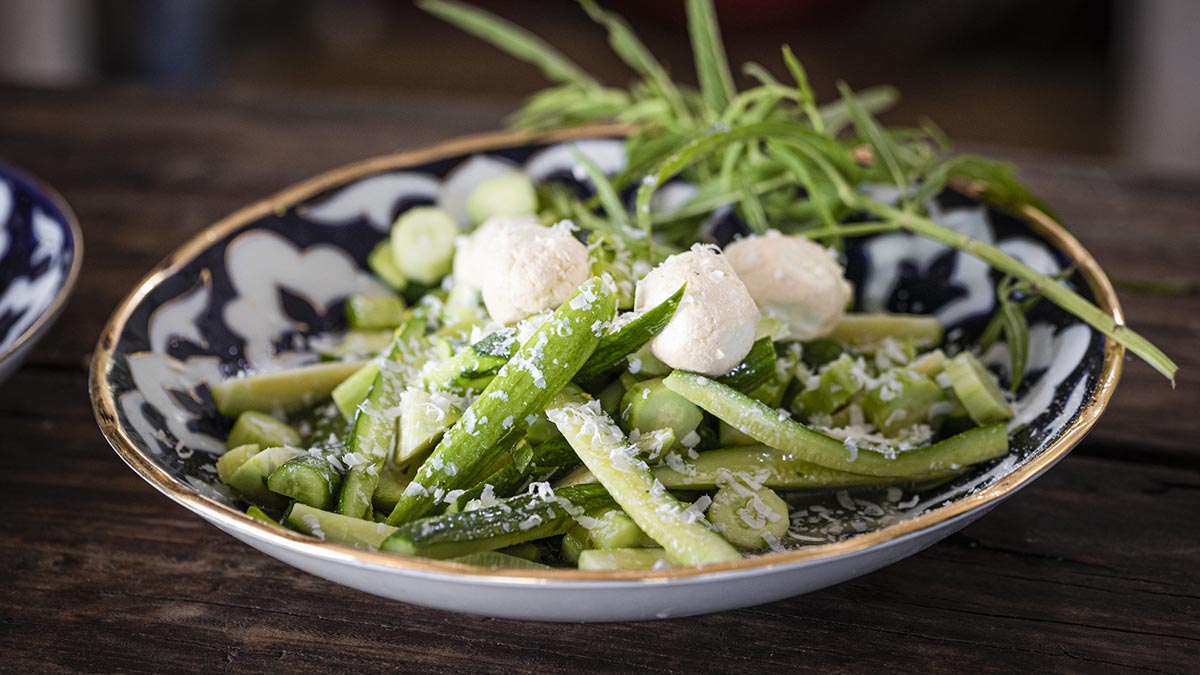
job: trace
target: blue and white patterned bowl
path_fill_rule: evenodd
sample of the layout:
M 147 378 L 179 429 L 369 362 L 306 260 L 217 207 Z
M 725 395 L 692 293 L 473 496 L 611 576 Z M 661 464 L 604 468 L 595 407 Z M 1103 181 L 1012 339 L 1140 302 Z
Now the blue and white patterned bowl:
M 523 171 L 538 181 L 556 180 L 589 189 L 567 145 L 573 143 L 608 173 L 621 170 L 624 159 L 618 133 L 610 128 L 541 135 L 499 134 L 456 141 L 424 150 L 377 158 L 329 172 L 251 206 L 210 227 L 163 262 L 121 304 L 102 335 L 92 365 L 92 395 L 98 422 L 119 456 L 156 488 L 233 536 L 292 565 L 346 585 L 394 599 L 478 614 L 548 620 L 621 620 L 686 615 L 755 604 L 806 592 L 872 571 L 932 544 L 983 514 L 1062 458 L 1098 418 L 1118 379 L 1123 349 L 1051 306 L 1031 317 L 1029 374 L 1017 398 L 1010 455 L 932 491 L 911 496 L 886 510 L 842 496 L 844 531 L 828 541 L 709 567 L 633 572 L 501 570 L 351 549 L 269 526 L 245 515 L 237 499 L 216 479 L 214 463 L 229 423 L 217 414 L 206 387 L 246 370 L 267 371 L 309 360 L 309 339 L 342 327 L 342 299 L 373 284 L 364 261 L 399 212 L 416 204 L 437 203 L 461 217 L 465 195 L 480 181 L 503 171 Z M 949 340 L 966 345 L 978 334 L 994 307 L 997 275 L 973 258 L 907 234 L 886 234 L 848 245 L 848 274 L 855 283 L 860 309 L 934 313 L 948 326 Z M 994 244 L 1045 273 L 1077 265 L 1067 282 L 1120 321 L 1122 317 L 1111 287 L 1091 256 L 1062 228 L 1041 213 L 1004 214 L 957 192 L 946 192 L 930 209 L 939 222 Z M 658 208 L 688 197 L 691 187 L 678 181 L 662 187 Z M 706 222 L 706 233 L 737 230 L 727 213 Z M 1006 360 L 1002 344 L 985 356 L 1000 368 Z
M 59 195 L 30 177 L 0 162 L 0 384 L 14 373 L 62 310 L 78 276 L 82 260 L 82 238 L 74 215 Z

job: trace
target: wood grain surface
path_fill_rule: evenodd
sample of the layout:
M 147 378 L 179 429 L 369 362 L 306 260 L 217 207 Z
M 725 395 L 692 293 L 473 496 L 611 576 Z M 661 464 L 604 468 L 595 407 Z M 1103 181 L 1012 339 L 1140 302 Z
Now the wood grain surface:
M 1087 439 L 1057 467 L 966 530 L 903 562 L 831 589 L 764 606 L 701 617 L 638 624 L 552 625 L 469 617 L 384 601 L 293 570 L 230 538 L 157 493 L 125 467 L 105 443 L 93 420 L 85 382 L 89 353 L 109 312 L 151 266 L 201 228 L 241 206 L 301 179 L 349 161 L 498 127 L 507 106 L 494 102 L 436 100 L 418 97 L 300 98 L 288 92 L 241 91 L 185 98 L 139 90 L 109 88 L 60 94 L 0 88 L 0 156 L 53 184 L 77 211 L 86 239 L 85 268 L 68 309 L 22 370 L 0 389 L 0 670 L 11 672 L 702 672 L 1196 672 L 1200 658 L 1200 367 L 1200 186 L 1151 184 L 1103 163 L 1004 149 L 986 149 L 1020 162 L 1026 176 L 1116 280 L 1175 281 L 1184 288 L 1174 296 L 1121 290 L 1129 321 L 1179 361 L 1183 372 L 1175 390 L 1141 363 L 1130 361 L 1111 407 Z

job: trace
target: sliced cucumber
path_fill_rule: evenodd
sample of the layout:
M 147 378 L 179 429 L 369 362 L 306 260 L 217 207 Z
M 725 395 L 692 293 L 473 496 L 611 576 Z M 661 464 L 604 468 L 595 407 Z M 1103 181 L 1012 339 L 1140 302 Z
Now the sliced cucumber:
M 621 404 L 621 414 L 622 426 L 629 430 L 636 429 L 643 434 L 664 428 L 670 428 L 676 440 L 680 441 L 695 431 L 703 420 L 703 412 L 694 404 L 665 386 L 661 378 L 636 383 L 625 392 Z
M 803 344 L 801 359 L 805 365 L 812 369 L 816 369 L 834 361 L 846 353 L 846 348 L 839 342 L 830 339 L 820 338 Z
M 844 443 L 811 429 L 783 414 L 731 388 L 699 375 L 677 371 L 665 379 L 665 384 L 713 415 L 767 445 L 791 453 L 798 459 L 841 471 L 871 476 L 924 477 L 956 471 L 960 467 L 992 459 L 1007 452 L 1006 437 L 1003 449 L 991 444 L 949 444 L 950 439 L 933 445 L 895 453 L 894 457 L 874 452 L 854 452 Z M 1000 435 L 1005 433 L 1001 426 Z
M 285 515 L 284 520 L 296 530 L 319 538 L 326 541 L 367 549 L 377 549 L 394 532 L 395 528 L 379 523 L 343 515 L 311 507 L 302 503 L 294 503 Z
M 281 524 L 257 506 L 252 505 L 247 508 L 246 513 L 253 518 L 254 518 L 263 522 L 278 526 Z
M 776 375 L 776 354 L 774 346 L 769 337 L 763 337 L 754 342 L 748 355 L 738 364 L 725 374 L 717 378 L 722 383 L 744 392 L 752 391 Z
M 817 380 L 816 387 L 812 389 L 805 389 L 797 395 L 798 407 L 805 415 L 822 414 L 828 415 L 842 407 L 862 388 L 863 384 L 857 373 L 857 359 L 847 354 L 842 355 L 822 368 Z
M 625 548 L 627 549 L 589 550 L 582 551 L 579 557 L 578 566 L 580 570 L 598 571 L 621 570 L 640 570 L 663 569 L 673 566 L 670 561 L 665 550 L 661 548 Z
M 400 428 L 400 436 L 396 456 L 396 463 L 402 464 L 427 453 L 440 441 L 444 434 L 462 415 L 462 410 L 443 394 L 433 393 L 410 386 L 401 397 Z
M 935 349 L 919 356 L 907 364 L 907 368 L 926 377 L 933 378 L 944 370 L 947 360 L 945 353 L 940 349 Z
M 496 551 L 482 551 L 449 559 L 454 562 L 484 567 L 514 569 L 548 569 L 549 566 L 532 560 Z
M 355 295 L 347 300 L 345 310 L 349 327 L 355 330 L 370 330 L 393 329 L 400 325 L 404 320 L 406 307 L 402 298 L 397 295 L 376 293 Z
M 213 385 L 210 390 L 219 411 L 226 416 L 235 416 L 250 409 L 282 414 L 307 408 L 328 399 L 333 389 L 363 365 L 361 361 L 325 362 L 283 371 L 238 377 Z
M 785 501 L 768 487 L 751 487 L 736 480 L 716 491 L 707 513 L 708 519 L 726 540 L 743 550 L 760 550 L 784 536 L 790 527 L 788 507 Z
M 320 356 L 323 361 L 339 361 L 351 359 L 358 360 L 375 357 L 388 348 L 392 341 L 394 332 L 390 330 L 381 330 L 359 331 L 348 331 L 337 344 L 321 351 Z
M 215 461 L 219 480 L 228 484 L 232 476 L 243 463 L 251 457 L 261 451 L 261 446 L 254 444 L 245 444 L 228 450 Z
M 963 352 L 950 359 L 945 365 L 945 373 L 949 377 L 953 391 L 966 410 L 970 417 L 976 424 L 983 425 L 1008 419 L 1012 414 L 1011 408 L 992 374 L 971 353 Z
M 292 448 L 275 447 L 265 449 L 248 457 L 226 482 L 242 495 L 246 500 L 259 505 L 274 508 L 280 508 L 286 504 L 286 499 L 268 489 L 266 480 L 275 469 L 299 455 L 302 451 Z
M 368 267 L 375 275 L 397 291 L 402 291 L 406 288 L 408 281 L 406 277 L 397 265 L 392 253 L 392 245 L 390 239 L 385 239 L 376 245 L 369 254 L 367 260 Z
M 905 368 L 897 368 L 886 372 L 881 378 L 881 384 L 865 393 L 860 404 L 864 413 L 884 435 L 893 436 L 903 429 L 918 423 L 930 422 L 930 412 L 934 405 L 945 400 L 944 392 L 933 380 Z
M 936 317 L 925 315 L 893 314 L 848 314 L 838 323 L 827 338 L 862 348 L 870 349 L 888 337 L 898 340 L 910 340 L 917 348 L 931 348 L 940 344 L 943 336 L 943 327 Z
M 535 188 L 530 178 L 516 171 L 495 176 L 478 184 L 467 197 L 466 204 L 467 215 L 473 225 L 478 225 L 495 216 L 518 216 L 536 214 L 538 206 L 538 201 Z
M 798 458 L 792 453 L 760 445 L 743 445 L 700 452 L 697 457 L 672 466 L 658 466 L 653 468 L 654 477 L 670 490 L 709 490 L 717 488 L 732 477 L 740 477 L 777 490 L 822 490 L 896 484 L 897 478 L 866 476 L 828 468 Z
M 390 512 L 400 498 L 415 472 L 415 466 L 401 467 L 393 463 L 387 463 L 380 472 L 378 484 L 372 496 L 372 504 L 375 509 L 384 513 Z
M 406 278 L 428 286 L 434 285 L 450 272 L 455 249 L 455 240 L 459 233 L 458 227 L 451 216 L 443 210 L 433 207 L 415 207 L 407 211 L 398 218 L 391 231 L 391 253 L 397 268 Z
M 298 446 L 301 442 L 301 436 L 296 430 L 286 423 L 268 414 L 255 411 L 245 411 L 238 416 L 226 442 L 228 449 L 249 444 L 255 444 L 261 447 L 290 446 Z
M 570 513 L 582 513 L 612 504 L 612 500 L 601 485 L 583 485 L 558 490 L 554 496 L 524 495 L 507 499 L 498 504 L 474 510 L 429 517 L 403 524 L 382 545 L 383 550 L 402 554 L 445 559 L 482 551 L 493 550 L 564 533 L 576 524 Z
M 365 399 L 379 372 L 379 366 L 374 363 L 368 363 L 345 379 L 333 389 L 331 396 L 341 415 L 348 421 L 353 421 L 358 408 Z
M 341 476 L 328 461 L 322 458 L 309 455 L 302 455 L 283 464 L 271 472 L 267 480 L 267 488 L 271 491 L 312 507 L 320 509 L 328 509 L 334 504 L 341 481 Z
M 671 560 L 683 564 L 701 565 L 740 559 L 740 554 L 724 540 L 695 519 L 680 502 L 659 484 L 646 466 L 635 458 L 623 433 L 594 403 L 584 403 L 572 397 L 559 397 L 547 410 L 547 416 L 558 426 L 581 459 L 600 481 L 620 506 L 645 532 L 666 549 Z

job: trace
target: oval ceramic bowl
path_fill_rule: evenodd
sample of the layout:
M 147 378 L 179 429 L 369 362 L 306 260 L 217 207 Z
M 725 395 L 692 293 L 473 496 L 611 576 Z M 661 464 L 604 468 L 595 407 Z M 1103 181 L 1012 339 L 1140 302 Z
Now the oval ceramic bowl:
M 508 133 L 459 140 L 424 150 L 376 158 L 326 173 L 253 205 L 213 225 L 166 259 L 120 305 L 103 333 L 93 361 L 91 386 L 97 421 L 120 456 L 152 486 L 236 538 L 302 570 L 383 597 L 469 613 L 540 620 L 628 620 L 688 615 L 751 605 L 811 591 L 875 570 L 924 548 L 973 521 L 1061 459 L 1097 419 L 1117 383 L 1123 349 L 1051 306 L 1031 317 L 1030 373 L 1017 398 L 1010 455 L 926 494 L 890 494 L 883 506 L 842 493 L 830 505 L 805 510 L 799 517 L 823 542 L 709 567 L 635 572 L 587 572 L 576 570 L 501 570 L 359 550 L 310 538 L 245 516 L 243 506 L 216 479 L 213 463 L 230 423 L 217 415 L 206 386 L 248 369 L 264 371 L 311 359 L 305 348 L 310 338 L 341 327 L 343 298 L 374 283 L 365 271 L 365 257 L 400 212 L 416 204 L 437 203 L 461 218 L 463 201 L 473 185 L 500 172 L 523 171 L 538 181 L 557 180 L 588 189 L 569 149 L 571 142 L 609 173 L 622 169 L 624 153 L 613 128 L 536 136 Z M 976 260 L 903 233 L 856 241 L 846 250 L 861 309 L 935 313 L 949 328 L 950 342 L 970 343 L 994 307 L 996 275 Z M 1066 281 L 1121 321 L 1114 293 L 1093 259 L 1065 230 L 1040 213 L 1003 214 L 958 193 L 948 192 L 930 206 L 935 217 L 946 225 L 987 240 L 1046 273 L 1077 265 Z M 690 195 L 689 185 L 676 182 L 662 188 L 659 209 Z M 708 234 L 738 229 L 727 214 L 717 214 L 703 226 Z M 1003 344 L 985 355 L 990 362 L 1005 363 Z
M 82 238 L 75 216 L 59 195 L 32 178 L 0 162 L 0 384 L 14 373 L 61 312 L 78 276 L 82 261 Z

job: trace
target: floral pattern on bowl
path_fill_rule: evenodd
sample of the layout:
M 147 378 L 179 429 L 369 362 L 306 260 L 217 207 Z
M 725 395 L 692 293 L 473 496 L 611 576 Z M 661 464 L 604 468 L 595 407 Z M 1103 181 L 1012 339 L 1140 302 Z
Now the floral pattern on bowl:
M 0 383 L 12 375 L 61 311 L 78 275 L 81 259 L 81 237 L 73 215 L 59 196 L 19 171 L 0 163 Z

